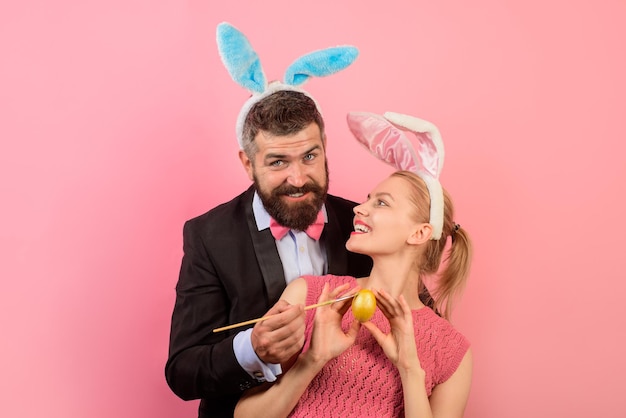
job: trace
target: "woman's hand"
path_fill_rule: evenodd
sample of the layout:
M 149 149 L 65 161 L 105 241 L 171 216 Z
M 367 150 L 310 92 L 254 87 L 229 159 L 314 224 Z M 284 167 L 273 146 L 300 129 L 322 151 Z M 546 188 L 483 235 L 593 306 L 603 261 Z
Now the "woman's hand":
M 377 305 L 390 322 L 391 330 L 390 334 L 385 334 L 374 324 L 370 322 L 361 324 L 368 329 L 383 349 L 384 352 L 391 362 L 398 367 L 399 371 L 423 373 L 417 353 L 416 347 L 412 314 L 410 309 L 403 295 L 397 300 L 383 290 L 375 291 L 377 301 Z
M 322 365 L 341 354 L 354 343 L 360 327 L 359 321 L 354 321 L 349 330 L 345 333 L 341 326 L 341 322 L 344 315 L 351 305 L 351 299 L 346 300 L 316 308 L 315 316 L 311 340 L 311 344 L 308 350 L 305 354 L 309 359 Z M 329 292 L 329 285 L 326 283 L 320 295 L 318 302 L 320 303 L 337 298 L 348 289 L 349 285 L 345 284 L 338 287 Z M 359 289 L 352 289 L 352 292 Z

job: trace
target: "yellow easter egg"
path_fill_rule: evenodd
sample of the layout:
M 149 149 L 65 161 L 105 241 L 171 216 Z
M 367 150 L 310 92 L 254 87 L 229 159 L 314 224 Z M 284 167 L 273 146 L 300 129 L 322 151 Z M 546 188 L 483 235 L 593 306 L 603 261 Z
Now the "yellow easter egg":
M 359 322 L 365 322 L 371 319 L 374 314 L 376 307 L 376 299 L 374 294 L 371 290 L 365 289 L 361 289 L 352 300 L 352 307 L 351 307 L 353 315 Z

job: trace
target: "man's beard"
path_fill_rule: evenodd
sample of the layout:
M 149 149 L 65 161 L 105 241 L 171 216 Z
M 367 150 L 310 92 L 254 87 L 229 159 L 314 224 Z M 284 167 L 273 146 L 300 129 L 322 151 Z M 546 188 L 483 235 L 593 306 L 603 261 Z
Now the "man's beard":
M 326 199 L 328 188 L 328 168 L 326 165 L 326 183 L 322 186 L 313 181 L 308 182 L 301 187 L 297 187 L 284 183 L 276 188 L 267 193 L 261 189 L 257 180 L 256 175 L 254 175 L 254 184 L 264 206 L 268 213 L 280 224 L 291 229 L 302 231 L 306 230 L 310 225 L 314 223 L 320 210 Z M 306 193 L 311 192 L 314 200 L 286 203 L 281 196 L 298 193 Z

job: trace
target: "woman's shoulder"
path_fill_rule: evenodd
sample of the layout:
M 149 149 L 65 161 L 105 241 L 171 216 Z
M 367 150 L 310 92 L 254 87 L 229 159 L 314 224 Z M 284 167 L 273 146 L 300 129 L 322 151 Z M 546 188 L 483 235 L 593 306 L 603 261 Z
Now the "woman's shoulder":
M 328 274 L 327 275 L 317 276 L 308 275 L 302 276 L 295 280 L 301 280 L 305 283 L 306 289 L 306 304 L 308 305 L 316 303 L 325 283 L 329 283 L 331 289 L 332 289 L 346 283 L 352 284 L 353 286 L 357 283 L 355 278 L 351 276 L 339 276 Z
M 416 331 L 428 332 L 438 339 L 440 338 L 444 341 L 454 344 L 466 345 L 469 346 L 467 339 L 455 326 L 446 319 L 438 315 L 431 309 L 426 307 L 425 307 L 414 312 L 414 320 L 416 327 Z
M 355 284 L 357 283 L 355 278 L 351 276 L 340 276 L 329 274 L 325 275 L 317 276 L 309 275 L 301 276 L 298 280 L 303 279 L 309 286 L 313 285 L 322 287 L 326 283 L 330 283 L 331 287 L 335 287 L 339 285 L 347 283 L 351 283 Z
M 428 307 L 424 307 L 416 312 L 415 319 L 415 331 L 420 361 L 423 361 L 423 367 L 429 366 L 433 375 L 433 383 L 438 384 L 444 382 L 455 372 L 470 347 L 470 343 L 468 339 L 447 320 L 439 316 Z

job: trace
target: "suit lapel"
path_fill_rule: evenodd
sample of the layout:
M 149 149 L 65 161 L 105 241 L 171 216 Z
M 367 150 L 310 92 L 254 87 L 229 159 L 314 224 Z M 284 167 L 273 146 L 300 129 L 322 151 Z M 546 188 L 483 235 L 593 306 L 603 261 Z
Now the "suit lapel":
M 259 265 L 263 278 L 270 305 L 278 301 L 286 285 L 283 268 L 276 246 L 275 241 L 269 229 L 258 231 L 252 208 L 252 201 L 254 194 L 254 189 L 252 186 L 248 191 L 248 195 L 245 204 L 245 214 L 257 261 Z

